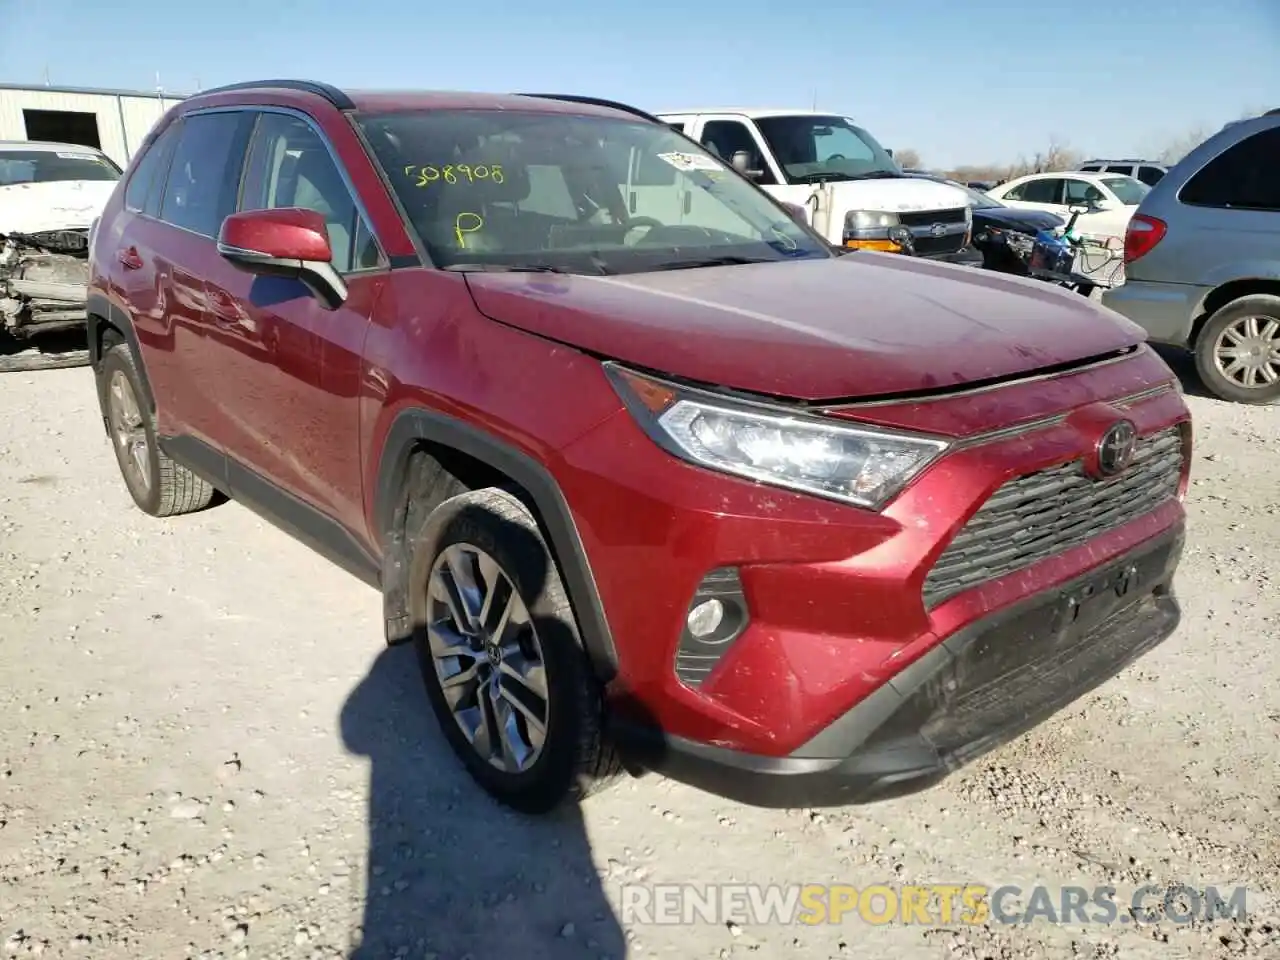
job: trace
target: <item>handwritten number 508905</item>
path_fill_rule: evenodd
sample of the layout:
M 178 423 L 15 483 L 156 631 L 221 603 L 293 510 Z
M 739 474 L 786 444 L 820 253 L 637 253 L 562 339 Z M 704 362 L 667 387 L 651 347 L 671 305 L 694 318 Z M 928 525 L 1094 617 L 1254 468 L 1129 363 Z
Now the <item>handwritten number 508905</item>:
M 404 169 L 406 176 L 414 177 L 416 172 L 416 187 L 425 188 L 434 183 L 442 182 L 446 184 L 470 183 L 487 179 L 501 185 L 505 179 L 501 164 L 480 165 L 460 165 L 430 166 L 407 165 Z

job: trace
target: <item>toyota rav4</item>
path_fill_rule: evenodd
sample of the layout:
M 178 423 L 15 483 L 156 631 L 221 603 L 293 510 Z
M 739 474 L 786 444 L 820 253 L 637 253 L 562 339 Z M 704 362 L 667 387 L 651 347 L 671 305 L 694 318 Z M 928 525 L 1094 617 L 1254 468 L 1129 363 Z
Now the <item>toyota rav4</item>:
M 577 96 L 347 92 L 301 80 L 219 87 L 182 101 L 154 129 L 113 194 L 91 240 L 90 343 L 102 412 L 128 492 L 145 513 L 166 517 L 207 507 L 218 493 L 247 505 L 383 593 L 386 643 L 415 645 L 429 699 L 449 743 L 480 785 L 513 808 L 539 813 L 625 773 L 652 771 L 758 806 L 854 804 L 919 790 L 1052 715 L 1170 635 L 1181 617 L 1171 582 L 1182 551 L 1191 426 L 1176 380 L 1137 327 L 1104 308 L 1041 283 L 889 254 L 834 248 L 729 165 L 656 118 L 624 105 Z

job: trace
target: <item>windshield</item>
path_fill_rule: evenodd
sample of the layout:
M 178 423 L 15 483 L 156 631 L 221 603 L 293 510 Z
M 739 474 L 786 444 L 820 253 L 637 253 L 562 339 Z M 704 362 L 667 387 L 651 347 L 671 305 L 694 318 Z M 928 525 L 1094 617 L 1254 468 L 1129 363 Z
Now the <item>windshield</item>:
M 0 187 L 24 183 L 85 180 L 100 181 L 118 181 L 122 173 L 106 156 L 69 149 L 65 151 L 37 150 L 0 151 Z
M 1127 206 L 1138 206 L 1150 190 L 1149 186 L 1133 178 L 1125 176 L 1103 178 L 1101 181 L 1119 200 L 1123 204 Z
M 842 117 L 829 116 L 796 115 L 757 118 L 756 124 L 789 181 L 793 183 L 810 183 L 828 180 L 847 180 L 870 176 L 903 176 L 902 170 L 888 153 L 868 132 Z
M 617 274 L 705 265 L 835 256 L 822 239 L 800 225 L 766 195 L 695 144 L 660 123 L 509 110 L 435 111 L 362 116 L 360 123 L 412 226 L 437 265 L 462 269 L 537 269 L 584 273 Z
M 977 189 L 955 181 L 947 181 L 948 184 L 961 190 L 968 195 L 972 208 L 979 209 L 1005 208 L 1006 205 L 987 194 Z

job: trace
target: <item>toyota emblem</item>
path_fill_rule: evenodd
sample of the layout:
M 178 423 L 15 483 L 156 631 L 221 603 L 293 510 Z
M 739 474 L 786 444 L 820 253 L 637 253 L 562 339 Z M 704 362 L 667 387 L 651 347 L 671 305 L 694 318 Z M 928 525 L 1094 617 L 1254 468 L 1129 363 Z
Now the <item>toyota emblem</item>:
M 934 237 L 941 237 L 947 232 L 947 227 L 941 223 L 934 223 L 931 228 L 931 232 Z
M 1128 421 L 1123 420 L 1115 423 L 1101 436 L 1096 447 L 1096 461 L 1097 473 L 1102 477 L 1112 477 L 1124 471 L 1132 462 L 1136 445 L 1136 431 L 1134 425 Z

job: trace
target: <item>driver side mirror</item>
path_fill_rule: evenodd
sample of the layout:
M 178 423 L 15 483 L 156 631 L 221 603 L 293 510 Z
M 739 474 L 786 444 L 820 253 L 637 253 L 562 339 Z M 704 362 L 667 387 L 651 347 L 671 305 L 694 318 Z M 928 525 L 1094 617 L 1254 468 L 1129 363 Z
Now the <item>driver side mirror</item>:
M 736 151 L 732 157 L 731 163 L 735 170 L 744 175 L 754 180 L 758 179 L 764 176 L 764 170 L 750 168 L 751 158 L 750 154 L 746 151 Z
M 330 309 L 335 309 L 346 301 L 348 293 L 344 281 L 331 264 L 332 252 L 325 220 L 321 214 L 304 208 L 280 208 L 268 210 L 244 211 L 230 215 L 223 222 L 217 242 L 218 254 L 239 268 L 256 275 L 285 277 L 299 280 Z

